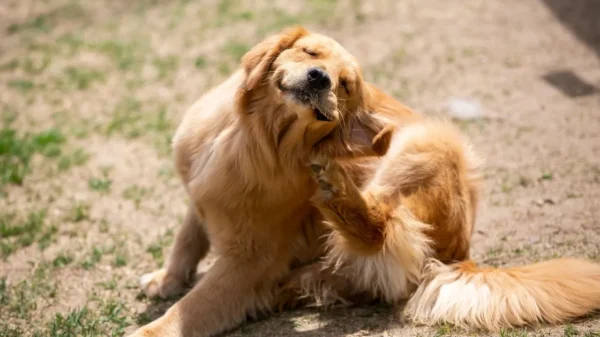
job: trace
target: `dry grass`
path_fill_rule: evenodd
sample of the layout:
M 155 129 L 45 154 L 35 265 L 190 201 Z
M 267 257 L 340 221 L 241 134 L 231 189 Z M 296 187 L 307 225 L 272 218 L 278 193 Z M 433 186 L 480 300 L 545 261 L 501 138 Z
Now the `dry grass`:
M 500 2 L 473 0 L 453 2 L 422 0 L 360 2 L 352 0 L 278 2 L 216 1 L 140 1 L 4 0 L 0 5 L 0 294 L 0 337 L 33 336 L 120 336 L 155 317 L 171 303 L 151 302 L 138 295 L 137 276 L 161 266 L 185 210 L 186 197 L 172 169 L 169 140 L 181 114 L 201 93 L 222 80 L 237 67 L 240 56 L 257 41 L 287 25 L 300 23 L 337 38 L 363 62 L 366 77 L 418 110 L 437 115 L 443 102 L 454 95 L 477 98 L 492 113 L 490 118 L 459 124 L 486 158 L 486 195 L 474 239 L 473 257 L 482 263 L 500 266 L 520 264 L 561 256 L 577 256 L 600 261 L 600 143 L 599 94 L 568 98 L 542 79 L 546 73 L 568 67 L 592 83 L 600 83 L 600 59 L 557 21 L 542 2 L 512 0 Z M 229 336 L 477 336 L 446 326 L 431 328 L 401 326 L 395 309 L 379 306 L 318 312 L 309 310 L 288 313 L 244 325 Z M 599 336 L 600 318 L 593 316 L 569 325 L 531 330 L 505 330 L 499 336 Z

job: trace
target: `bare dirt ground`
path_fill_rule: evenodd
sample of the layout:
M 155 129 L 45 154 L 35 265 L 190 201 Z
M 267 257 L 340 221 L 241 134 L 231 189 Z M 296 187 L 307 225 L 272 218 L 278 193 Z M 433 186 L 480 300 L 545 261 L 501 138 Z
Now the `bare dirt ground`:
M 472 258 L 485 265 L 508 266 L 571 255 L 600 262 L 600 19 L 599 1 L 523 0 L 486 1 L 382 0 L 363 2 L 353 0 L 305 1 L 136 1 L 4 0 L 0 2 L 0 110 L 3 123 L 0 136 L 0 337 L 35 336 L 121 336 L 160 314 L 170 303 L 152 302 L 138 295 L 138 276 L 160 267 L 185 212 L 186 197 L 174 173 L 168 141 L 183 112 L 200 94 L 235 70 L 242 54 L 257 41 L 287 25 L 300 23 L 337 39 L 359 58 L 369 79 L 420 112 L 433 115 L 444 114 L 443 104 L 453 96 L 478 100 L 489 116 L 473 121 L 457 121 L 485 158 L 485 193 L 473 241 Z M 336 309 L 331 311 L 301 310 L 253 322 L 231 332 L 227 336 L 476 336 L 480 334 L 445 326 L 428 328 L 404 325 L 398 319 L 398 309 L 377 306 Z M 600 316 L 594 314 L 568 325 L 536 329 L 503 331 L 495 336 L 600 336 Z

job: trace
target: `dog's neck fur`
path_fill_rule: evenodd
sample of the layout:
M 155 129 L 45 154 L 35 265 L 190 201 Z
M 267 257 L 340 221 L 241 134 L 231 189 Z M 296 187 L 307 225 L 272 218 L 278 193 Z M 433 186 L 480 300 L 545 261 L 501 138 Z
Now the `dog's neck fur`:
M 260 153 L 263 161 L 267 161 L 269 168 L 273 171 L 268 174 L 279 174 L 292 175 L 306 172 L 305 165 L 309 151 L 304 142 L 306 123 L 298 120 L 296 113 L 289 110 L 285 103 L 274 101 L 272 97 L 277 95 L 269 94 L 271 89 L 268 84 L 264 83 L 252 90 L 247 91 L 242 87 L 237 91 L 235 108 L 237 114 L 242 122 L 242 127 L 245 132 L 244 136 L 246 140 L 245 145 L 248 151 Z
M 244 185 L 246 190 L 260 191 L 276 199 L 279 194 L 289 196 L 291 191 L 298 196 L 305 195 L 307 200 L 316 188 L 309 175 L 308 169 L 305 165 L 308 153 L 303 145 L 303 128 L 295 113 L 291 112 L 282 102 L 274 102 L 269 93 L 270 88 L 264 84 L 248 92 L 241 86 L 235 98 L 234 109 L 234 118 L 238 120 L 240 127 L 234 137 L 235 151 L 230 152 L 231 160 L 235 161 L 241 172 L 240 183 Z M 282 187 L 281 191 L 273 190 L 274 186 Z

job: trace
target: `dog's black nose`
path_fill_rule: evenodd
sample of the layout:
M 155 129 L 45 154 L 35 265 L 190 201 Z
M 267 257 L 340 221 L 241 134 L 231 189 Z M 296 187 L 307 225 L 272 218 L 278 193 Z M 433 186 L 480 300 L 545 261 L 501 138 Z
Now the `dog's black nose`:
M 330 78 L 326 72 L 319 68 L 313 67 L 308 70 L 307 74 L 308 86 L 312 89 L 320 90 L 331 89 L 331 82 Z

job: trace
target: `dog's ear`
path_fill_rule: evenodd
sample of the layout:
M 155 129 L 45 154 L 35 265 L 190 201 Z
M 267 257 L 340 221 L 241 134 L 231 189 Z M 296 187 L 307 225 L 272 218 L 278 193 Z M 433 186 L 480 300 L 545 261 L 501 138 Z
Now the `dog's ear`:
M 386 110 L 385 101 L 390 100 L 387 96 L 376 88 L 359 78 L 357 82 L 357 96 L 359 99 L 355 112 L 349 121 L 348 132 L 344 133 L 346 148 L 351 157 L 372 156 L 381 156 L 385 155 L 390 145 L 395 128 L 393 123 L 384 117 Z
M 364 113 L 355 117 L 351 123 L 347 141 L 348 148 L 352 157 L 369 156 L 381 156 L 385 155 L 390 145 L 395 128 L 393 124 L 387 122 L 380 118 L 374 113 Z
M 246 73 L 245 86 L 245 90 L 251 90 L 257 87 L 260 82 L 268 71 L 274 61 L 281 52 L 289 48 L 300 38 L 309 34 L 307 30 L 302 27 L 294 27 L 285 30 L 279 34 L 269 37 L 255 46 L 242 57 L 242 65 Z

